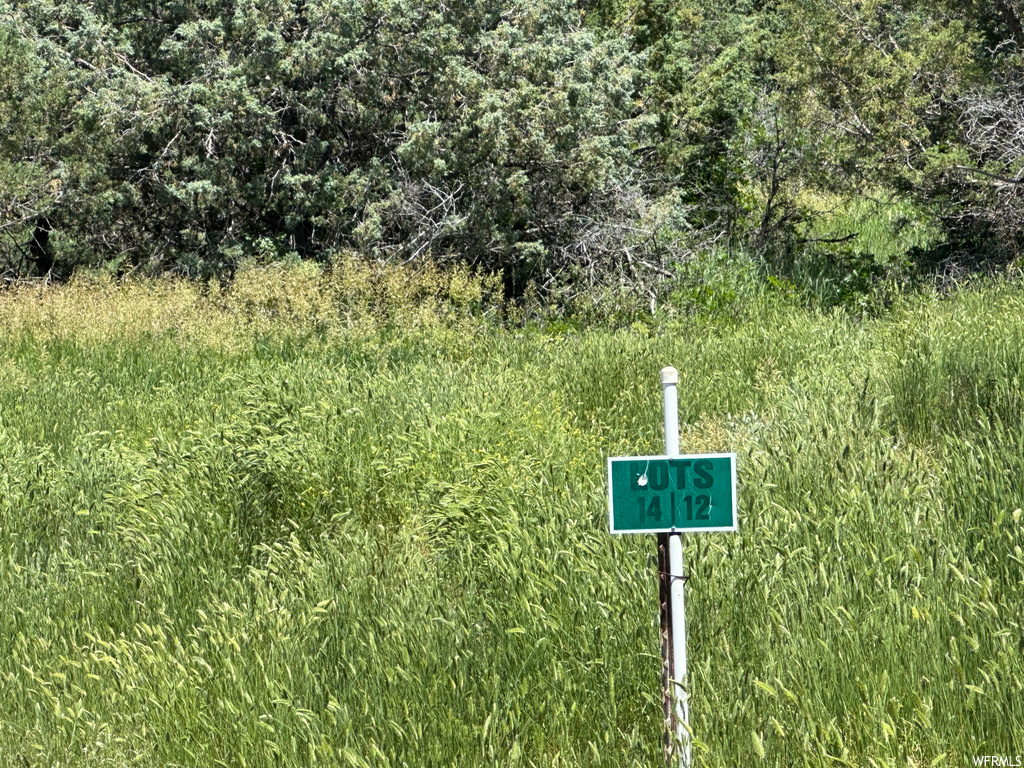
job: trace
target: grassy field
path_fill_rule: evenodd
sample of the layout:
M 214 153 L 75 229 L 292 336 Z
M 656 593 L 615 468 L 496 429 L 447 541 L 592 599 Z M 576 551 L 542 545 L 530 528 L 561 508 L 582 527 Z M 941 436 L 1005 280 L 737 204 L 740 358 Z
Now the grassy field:
M 13 766 L 656 766 L 662 763 L 654 537 L 608 535 L 604 458 L 662 451 L 660 367 L 679 368 L 681 447 L 686 452 L 730 450 L 739 454 L 740 533 L 692 536 L 686 545 L 695 766 L 959 766 L 975 755 L 1024 752 L 1024 293 L 1007 285 L 899 301 L 881 320 L 815 312 L 766 301 L 749 305 L 739 317 L 668 318 L 619 330 L 499 326 L 484 286 L 465 273 L 430 273 L 407 284 L 399 274 L 299 269 L 246 272 L 226 291 L 174 283 L 76 285 L 0 295 L 0 763 Z

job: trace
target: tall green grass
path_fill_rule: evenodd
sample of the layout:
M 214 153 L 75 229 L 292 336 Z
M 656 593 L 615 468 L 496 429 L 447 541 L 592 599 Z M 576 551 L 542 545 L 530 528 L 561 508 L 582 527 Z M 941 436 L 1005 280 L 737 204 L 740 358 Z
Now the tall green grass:
M 604 464 L 607 455 L 661 452 L 660 369 L 670 363 L 680 370 L 681 445 L 688 452 L 734 450 L 740 455 L 740 532 L 686 539 L 695 766 L 963 766 L 974 754 L 1016 754 L 1024 731 L 1023 428 L 1020 404 L 1024 296 L 1007 286 L 904 301 L 878 321 L 759 303 L 742 323 L 713 318 L 664 319 L 622 330 L 547 331 L 498 326 L 486 284 L 466 273 L 366 273 L 349 264 L 322 276 L 306 267 L 248 274 L 224 291 L 173 283 L 79 285 L 0 297 L 0 755 L 6 765 L 131 766 L 491 766 L 650 766 L 662 764 L 654 537 L 607 535 Z

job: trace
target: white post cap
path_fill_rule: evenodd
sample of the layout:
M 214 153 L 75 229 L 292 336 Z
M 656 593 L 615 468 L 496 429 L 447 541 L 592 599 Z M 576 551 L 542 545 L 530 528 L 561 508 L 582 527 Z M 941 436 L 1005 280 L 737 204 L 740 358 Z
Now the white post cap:
M 678 376 L 678 372 L 676 368 L 669 366 L 661 369 L 661 380 L 663 385 L 678 384 L 679 377 Z

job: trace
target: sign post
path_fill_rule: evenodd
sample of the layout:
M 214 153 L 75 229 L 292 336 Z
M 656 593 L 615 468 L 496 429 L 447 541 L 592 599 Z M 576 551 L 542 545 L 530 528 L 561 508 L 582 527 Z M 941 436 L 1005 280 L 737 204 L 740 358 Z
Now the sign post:
M 675 703 L 675 729 L 682 768 L 690 768 L 691 748 L 690 743 L 686 643 L 686 634 L 684 588 L 685 584 L 683 551 L 681 533 L 670 533 L 668 543 L 669 567 L 668 576 L 661 576 L 668 581 L 670 596 L 668 619 L 669 631 L 668 643 L 671 647 L 669 673 L 672 695 L 666 698 Z M 677 392 L 678 372 L 674 367 L 666 367 L 661 370 L 663 393 L 664 430 L 665 453 L 669 456 L 679 455 L 678 412 Z
M 684 589 L 685 581 L 682 542 L 682 532 L 737 531 L 738 527 L 736 496 L 736 454 L 681 455 L 679 450 L 677 385 L 679 372 L 671 366 L 661 370 L 664 410 L 665 456 L 613 457 L 608 459 L 609 485 L 609 526 L 612 534 L 657 532 L 663 675 L 664 706 L 667 726 L 666 749 L 669 756 L 678 752 L 680 768 L 691 768 Z

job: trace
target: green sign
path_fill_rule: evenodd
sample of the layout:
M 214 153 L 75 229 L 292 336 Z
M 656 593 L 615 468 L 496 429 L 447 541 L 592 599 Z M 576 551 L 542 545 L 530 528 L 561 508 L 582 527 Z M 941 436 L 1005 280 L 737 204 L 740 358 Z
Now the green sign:
M 677 456 L 612 457 L 608 459 L 609 483 L 609 520 L 611 533 L 691 532 L 736 531 L 738 527 L 736 499 L 736 454 L 701 454 Z

